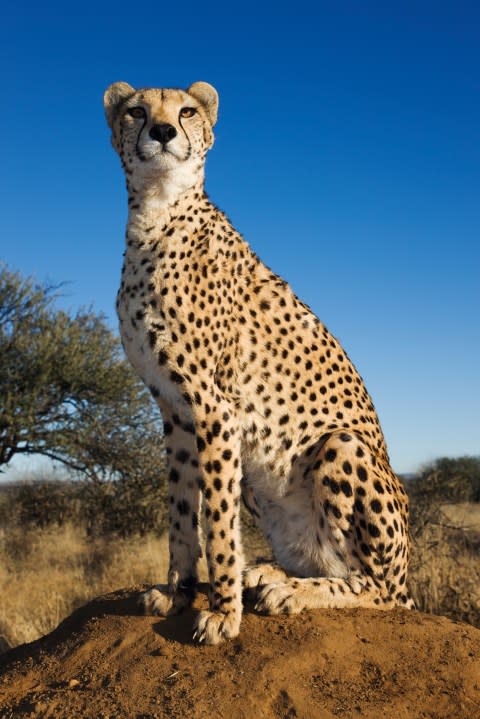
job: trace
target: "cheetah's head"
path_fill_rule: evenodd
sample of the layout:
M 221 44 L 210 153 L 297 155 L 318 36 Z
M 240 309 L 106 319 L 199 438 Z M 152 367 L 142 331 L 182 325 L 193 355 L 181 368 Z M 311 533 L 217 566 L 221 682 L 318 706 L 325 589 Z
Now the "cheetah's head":
M 136 90 L 127 83 L 118 82 L 109 86 L 104 95 L 104 104 L 107 121 L 112 130 L 112 144 L 120 156 L 127 176 L 140 185 L 177 180 L 182 184 L 194 182 L 202 172 L 206 153 L 213 144 L 214 138 L 212 129 L 217 119 L 218 103 L 218 94 L 212 86 L 204 82 L 196 82 L 185 91 L 177 89 L 159 89 L 153 88 Z

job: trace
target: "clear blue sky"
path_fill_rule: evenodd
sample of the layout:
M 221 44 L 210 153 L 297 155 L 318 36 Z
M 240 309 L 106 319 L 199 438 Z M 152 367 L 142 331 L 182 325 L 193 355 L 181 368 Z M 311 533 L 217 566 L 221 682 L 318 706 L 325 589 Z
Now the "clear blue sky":
M 287 279 L 342 343 L 364 378 L 378 410 L 396 471 L 408 472 L 439 455 L 480 454 L 480 137 L 480 6 L 473 2 L 262 2 L 54 3 L 41 3 L 12 3 L 2 12 L 0 35 L 2 79 L 1 255 L 13 269 L 45 279 L 70 282 L 63 303 L 73 309 L 90 304 L 106 314 L 115 329 L 114 300 L 119 277 L 126 212 L 124 181 L 103 117 L 102 96 L 105 86 L 120 79 L 137 86 L 185 86 L 202 79 L 218 87 L 221 104 L 216 143 L 207 166 L 207 190 L 269 266 Z

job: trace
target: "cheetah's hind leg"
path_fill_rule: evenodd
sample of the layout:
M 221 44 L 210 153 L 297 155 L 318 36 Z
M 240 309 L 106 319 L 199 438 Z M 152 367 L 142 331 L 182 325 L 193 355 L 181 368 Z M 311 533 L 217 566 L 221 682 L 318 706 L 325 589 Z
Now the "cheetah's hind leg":
M 243 586 L 244 598 L 248 601 L 253 601 L 257 599 L 261 588 L 267 585 L 285 582 L 288 577 L 287 573 L 277 564 L 273 562 L 266 562 L 260 561 L 255 564 L 246 567 L 243 574 Z
M 259 588 L 256 609 L 267 614 L 296 613 L 306 609 L 363 607 L 367 608 L 390 609 L 397 605 L 409 608 L 413 606 L 406 587 L 408 555 L 408 534 L 407 527 L 408 503 L 405 491 L 390 467 L 387 459 L 372 452 L 361 439 L 352 433 L 342 432 L 333 433 L 322 443 L 303 474 L 303 479 L 310 481 L 315 518 L 318 565 L 318 574 L 306 578 L 290 576 L 284 581 L 274 580 Z
M 338 578 L 290 578 L 284 582 L 268 584 L 259 588 L 255 610 L 261 613 L 273 615 L 278 614 L 295 614 L 307 609 L 330 608 L 353 608 L 358 606 L 374 608 L 391 609 L 396 603 L 390 599 L 383 599 L 380 608 L 375 600 L 380 604 L 382 593 L 379 588 L 371 584 L 367 578 L 360 575 L 351 575 L 348 579 Z

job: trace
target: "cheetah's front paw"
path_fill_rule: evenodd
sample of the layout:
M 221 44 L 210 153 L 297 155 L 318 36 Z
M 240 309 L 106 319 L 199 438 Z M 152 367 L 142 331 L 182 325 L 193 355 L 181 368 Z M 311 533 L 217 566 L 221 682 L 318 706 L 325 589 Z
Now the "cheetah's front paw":
M 271 615 L 282 614 L 293 614 L 301 612 L 305 607 L 298 590 L 287 583 L 279 583 L 275 584 L 268 584 L 258 589 L 257 601 L 255 606 L 255 610 L 262 613 Z
M 149 590 L 141 594 L 138 601 L 139 606 L 143 609 L 144 613 L 150 615 L 154 615 L 167 616 L 176 614 L 192 603 L 192 596 L 183 591 L 170 591 L 168 585 L 157 585 Z
M 198 616 L 194 626 L 194 630 L 193 639 L 199 643 L 210 645 L 215 645 L 227 639 L 235 638 L 239 633 L 240 623 L 240 618 L 236 612 L 231 612 L 228 614 L 216 611 L 202 611 Z

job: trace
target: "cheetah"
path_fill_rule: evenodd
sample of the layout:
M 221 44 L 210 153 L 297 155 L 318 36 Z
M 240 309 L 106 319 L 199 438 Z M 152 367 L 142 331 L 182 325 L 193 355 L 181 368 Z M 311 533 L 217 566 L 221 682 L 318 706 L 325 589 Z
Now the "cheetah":
M 404 488 L 390 466 L 384 437 L 373 405 L 361 379 L 344 350 L 305 303 L 299 300 L 286 282 L 264 265 L 225 215 L 210 200 L 204 189 L 205 158 L 214 141 L 213 130 L 218 114 L 218 92 L 206 82 L 196 82 L 187 89 L 136 89 L 122 81 L 109 85 L 104 96 L 106 118 L 125 173 L 128 196 L 128 219 L 123 269 L 117 303 L 121 338 L 127 357 L 157 402 L 162 415 L 168 464 L 169 546 L 168 584 L 155 586 L 141 596 L 145 612 L 171 616 L 191 604 L 197 588 L 197 563 L 202 553 L 201 527 L 204 520 L 209 581 L 209 608 L 196 617 L 193 637 L 198 643 L 215 644 L 239 634 L 243 589 L 256 595 L 256 610 L 265 614 L 294 613 L 313 608 L 371 608 L 414 607 L 406 586 L 408 555 L 408 502 Z M 257 520 L 271 546 L 275 562 L 244 568 L 240 527 L 240 498 Z

